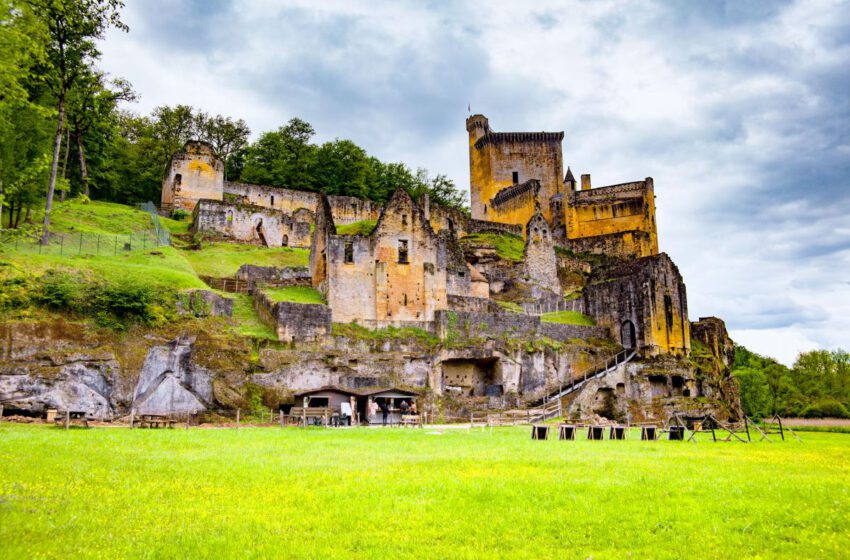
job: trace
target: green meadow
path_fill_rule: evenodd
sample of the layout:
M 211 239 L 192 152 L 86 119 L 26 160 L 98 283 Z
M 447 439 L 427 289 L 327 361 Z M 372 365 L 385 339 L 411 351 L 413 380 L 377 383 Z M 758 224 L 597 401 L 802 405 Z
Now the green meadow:
M 531 441 L 528 427 L 468 430 L 271 428 L 165 430 L 77 429 L 1 424 L 0 429 L 0 557 L 5 558 L 563 558 L 843 558 L 850 549 L 850 434 L 806 433 L 797 441 L 767 444 L 613 441 Z

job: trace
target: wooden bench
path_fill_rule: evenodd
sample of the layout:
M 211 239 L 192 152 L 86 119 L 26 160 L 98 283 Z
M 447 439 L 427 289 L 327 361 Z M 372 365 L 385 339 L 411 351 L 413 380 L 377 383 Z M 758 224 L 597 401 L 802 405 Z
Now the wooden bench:
M 332 417 L 333 413 L 332 409 L 328 407 L 293 407 L 287 417 L 290 423 L 296 424 L 307 425 L 307 420 L 310 419 L 314 420 L 321 419 L 321 425 L 327 426 L 330 418 Z

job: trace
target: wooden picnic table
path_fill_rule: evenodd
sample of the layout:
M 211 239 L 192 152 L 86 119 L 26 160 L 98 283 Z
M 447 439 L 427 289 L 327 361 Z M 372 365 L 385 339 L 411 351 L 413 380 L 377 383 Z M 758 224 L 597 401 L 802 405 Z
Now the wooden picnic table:
M 58 415 L 54 418 L 54 422 L 59 425 L 65 425 L 67 428 L 73 421 L 87 428 L 89 427 L 87 415 L 85 411 L 71 411 L 65 410 L 64 414 Z
M 140 428 L 172 428 L 176 422 L 165 415 L 153 414 L 141 414 L 138 419 L 138 424 Z

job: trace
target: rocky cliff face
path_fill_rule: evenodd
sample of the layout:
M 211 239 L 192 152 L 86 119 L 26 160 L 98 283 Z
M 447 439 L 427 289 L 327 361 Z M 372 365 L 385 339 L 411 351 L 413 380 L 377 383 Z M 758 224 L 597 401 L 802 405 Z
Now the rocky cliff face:
M 61 321 L 7 324 L 0 326 L 2 345 L 0 365 L 0 402 L 8 413 L 39 415 L 49 408 L 84 412 L 90 417 L 108 420 L 125 415 L 132 407 L 139 413 L 175 413 L 198 412 L 216 404 L 213 392 L 213 373 L 192 356 L 196 337 L 179 337 L 169 342 L 162 343 L 144 338 L 125 342 L 102 338 L 87 332 L 82 326 Z
M 189 335 L 177 333 L 139 333 L 121 338 L 94 335 L 78 325 L 56 321 L 0 325 L 0 402 L 9 413 L 39 415 L 49 408 L 87 412 L 90 417 L 110 419 L 127 415 L 132 409 L 138 414 L 184 414 L 213 409 L 243 407 L 247 387 L 256 386 L 283 401 L 293 392 L 334 384 L 354 389 L 392 385 L 419 389 L 434 400 L 453 401 L 465 406 L 515 406 L 519 399 L 538 399 L 619 350 L 609 343 L 551 339 L 531 340 L 484 336 L 480 326 L 459 341 L 439 341 L 432 337 L 390 339 L 335 335 L 309 344 L 271 345 L 251 359 L 246 345 L 201 331 Z M 726 419 L 740 415 L 737 386 L 730 373 L 732 345 L 720 320 L 704 320 L 693 327 L 702 352 L 691 358 L 659 357 L 628 365 L 591 383 L 564 403 L 570 415 L 584 417 L 596 414 L 635 421 L 666 418 L 672 412 L 710 411 Z

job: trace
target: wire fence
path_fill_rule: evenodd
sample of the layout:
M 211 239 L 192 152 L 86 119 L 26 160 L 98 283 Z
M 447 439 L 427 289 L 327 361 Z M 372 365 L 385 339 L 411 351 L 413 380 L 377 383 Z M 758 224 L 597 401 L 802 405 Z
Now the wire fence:
M 161 245 L 171 245 L 170 231 L 161 224 L 160 217 L 157 207 L 151 202 L 149 201 L 144 203 L 140 203 L 138 206 L 139 210 L 146 211 L 150 214 L 154 225 L 154 230 Z
M 126 253 L 151 249 L 164 245 L 154 230 L 127 234 L 98 234 L 81 232 L 77 233 L 51 233 L 47 244 L 42 243 L 41 236 L 37 233 L 22 234 L 17 231 L 0 231 L 0 251 L 10 251 L 22 253 L 67 256 L 89 255 L 94 256 L 115 256 Z
M 111 234 L 82 232 L 60 233 L 49 233 L 48 243 L 43 243 L 41 235 L 38 231 L 26 231 L 14 229 L 0 229 L 0 251 L 47 255 L 70 256 L 88 255 L 95 256 L 112 256 L 170 245 L 170 232 L 162 225 L 154 205 L 150 202 L 138 205 L 139 209 L 151 213 L 152 229 L 126 234 Z

